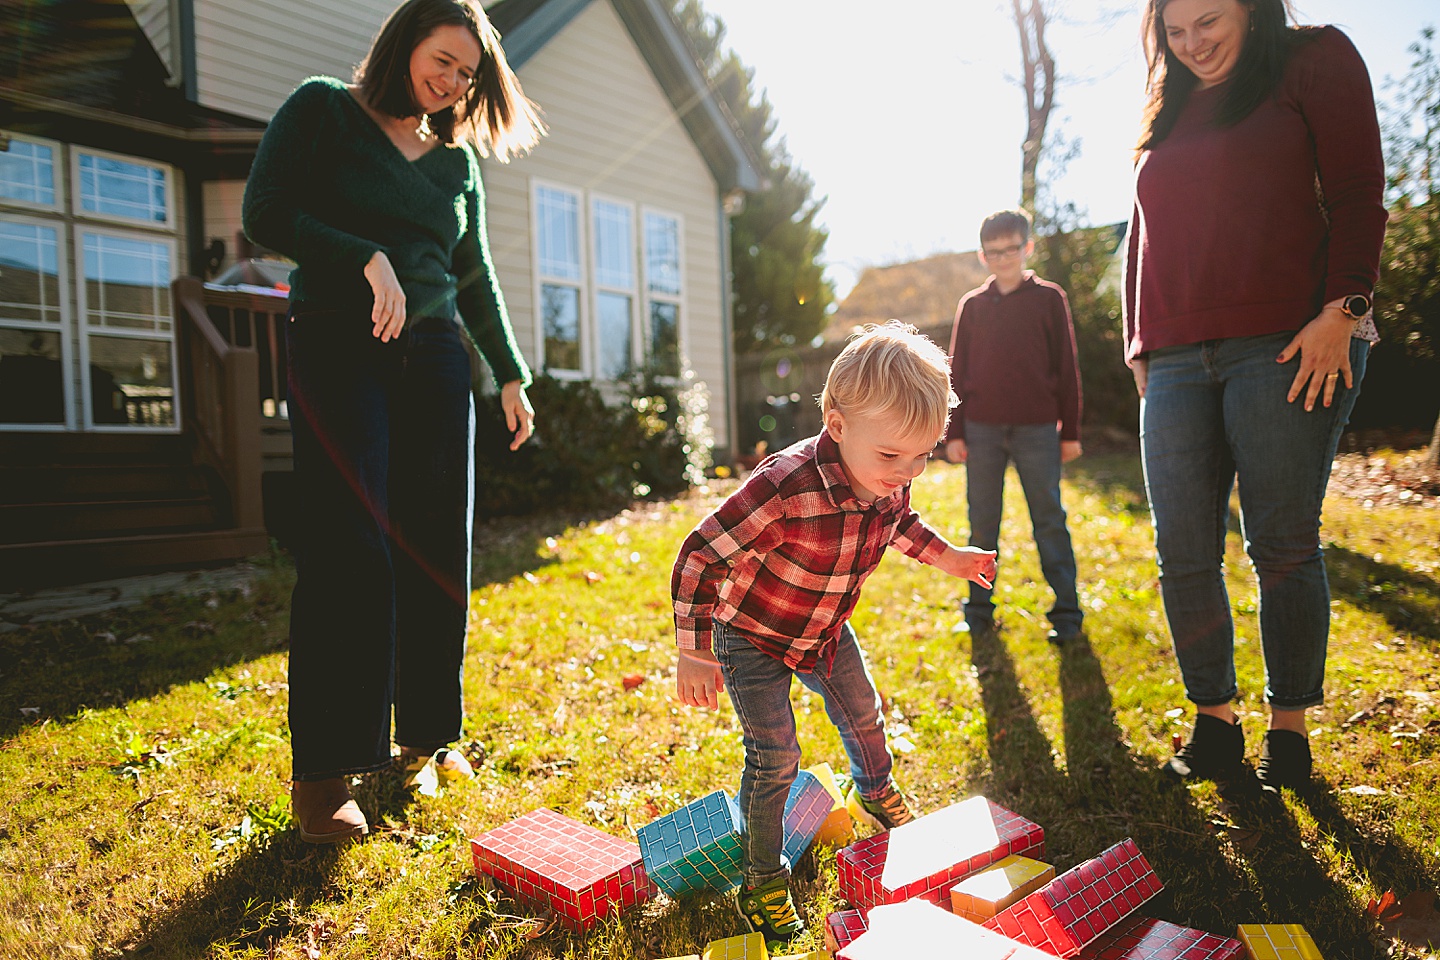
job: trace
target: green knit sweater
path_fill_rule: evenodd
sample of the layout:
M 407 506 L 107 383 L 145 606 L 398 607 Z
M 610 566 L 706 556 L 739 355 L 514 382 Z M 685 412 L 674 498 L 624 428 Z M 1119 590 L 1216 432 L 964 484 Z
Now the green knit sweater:
M 413 162 L 408 161 L 338 79 L 315 76 L 300 85 L 274 115 L 260 145 L 245 190 L 242 225 L 248 238 L 294 259 L 298 265 L 291 275 L 292 303 L 361 308 L 367 316 L 374 298 L 362 269 L 377 251 L 385 251 L 405 292 L 407 318 L 460 316 L 499 384 L 519 380 L 528 385 L 531 375 L 515 342 L 487 247 L 483 190 L 477 161 L 468 144 L 440 144 Z

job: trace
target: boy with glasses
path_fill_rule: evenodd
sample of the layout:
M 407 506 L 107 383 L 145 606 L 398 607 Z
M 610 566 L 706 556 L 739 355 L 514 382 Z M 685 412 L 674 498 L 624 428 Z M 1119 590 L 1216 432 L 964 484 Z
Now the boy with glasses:
M 985 284 L 960 299 L 951 335 L 951 385 L 962 404 L 949 423 L 946 446 L 947 460 L 966 463 L 971 545 L 990 551 L 998 548 L 1006 467 L 1013 460 L 1027 501 L 1044 576 L 1056 597 L 1049 614 L 1051 643 L 1061 644 L 1081 636 L 1083 619 L 1076 588 L 1076 564 L 1060 494 L 1061 464 L 1080 457 L 1081 390 L 1072 322 L 1064 290 L 1024 269 L 1025 260 L 1033 251 L 1030 214 L 1015 209 L 987 216 L 980 228 L 980 259 L 992 273 Z M 994 608 L 991 586 L 972 583 L 964 608 L 966 623 L 973 634 L 994 629 Z

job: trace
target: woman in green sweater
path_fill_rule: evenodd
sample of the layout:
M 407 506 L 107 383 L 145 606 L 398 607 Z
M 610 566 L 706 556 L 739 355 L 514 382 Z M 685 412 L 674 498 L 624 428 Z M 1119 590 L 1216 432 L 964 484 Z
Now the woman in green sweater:
M 497 35 L 477 0 L 408 0 L 389 17 L 351 83 L 312 77 L 296 89 L 274 117 L 258 150 L 244 198 L 243 225 L 251 240 L 294 258 L 287 340 L 295 472 L 300 498 L 290 636 L 290 721 L 293 757 L 292 803 L 303 840 L 324 844 L 366 834 L 368 823 L 348 792 L 347 778 L 391 763 L 391 720 L 404 762 L 435 760 L 443 776 L 470 777 L 465 757 L 449 747 L 461 733 L 461 680 L 470 574 L 474 420 L 469 361 L 457 315 L 494 373 L 514 450 L 532 434 L 533 412 L 524 392 L 531 376 L 515 343 L 486 243 L 483 192 L 476 155 L 492 150 L 500 161 L 531 148 L 545 130 L 507 63 Z

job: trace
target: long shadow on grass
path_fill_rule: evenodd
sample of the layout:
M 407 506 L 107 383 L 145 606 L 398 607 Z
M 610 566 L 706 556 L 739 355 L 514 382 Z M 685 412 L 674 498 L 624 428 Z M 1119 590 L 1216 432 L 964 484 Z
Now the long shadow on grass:
M 1333 595 L 1341 596 L 1358 606 L 1383 616 L 1394 630 L 1431 641 L 1431 646 L 1440 641 L 1440 583 L 1432 578 L 1359 553 L 1340 545 L 1332 544 L 1325 548 L 1326 565 Z
M 71 717 L 83 708 L 103 709 L 164 693 L 173 687 L 202 679 L 223 666 L 241 663 L 273 652 L 284 643 L 289 581 L 278 572 L 256 586 L 252 597 L 233 591 L 214 597 L 219 606 L 209 607 L 205 597 L 159 596 L 134 607 L 75 620 L 46 622 L 0 635 L 0 741 L 8 740 L 29 724 Z M 28 717 L 20 709 L 36 708 Z
M 142 950 L 147 958 L 184 960 L 209 954 L 211 945 L 222 944 L 233 950 L 255 949 L 263 954 L 276 942 L 293 932 L 294 918 L 304 915 L 308 906 L 327 896 L 327 885 L 341 854 L 335 847 L 315 847 L 303 843 L 294 829 L 273 837 L 268 843 L 254 844 L 180 896 L 172 908 L 145 924 L 135 949 Z

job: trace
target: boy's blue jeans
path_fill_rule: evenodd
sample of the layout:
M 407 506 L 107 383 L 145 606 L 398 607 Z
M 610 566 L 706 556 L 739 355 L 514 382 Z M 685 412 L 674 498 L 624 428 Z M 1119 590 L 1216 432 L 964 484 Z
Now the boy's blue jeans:
M 1079 632 L 1083 619 L 1076 588 L 1077 568 L 1060 494 L 1061 460 L 1059 431 L 1054 423 L 1013 425 L 967 422 L 965 427 L 967 452 L 967 494 L 972 545 L 987 550 L 997 550 L 1001 525 L 1005 474 L 1008 463 L 1013 460 L 1027 501 L 1043 574 L 1056 598 L 1048 618 L 1059 633 Z M 965 608 L 967 623 L 990 623 L 995 615 L 991 590 L 972 582 Z
M 822 663 L 811 673 L 797 672 L 755 647 L 743 634 L 717 621 L 713 629 L 712 651 L 719 662 L 725 685 L 742 726 L 745 760 L 738 801 L 745 826 L 742 841 L 744 884 L 752 888 L 789 872 L 790 865 L 782 863 L 783 819 L 787 796 L 799 770 L 801 754 L 789 694 L 793 677 L 822 697 L 829 718 L 837 727 L 850 763 L 850 772 L 861 794 L 872 798 L 884 792 L 891 776 L 892 758 L 886 743 L 881 701 L 849 622 L 842 627 L 836 653 L 828 671 Z
M 1208 341 L 1151 352 L 1148 385 L 1141 407 L 1141 437 L 1146 486 L 1153 516 L 1164 605 L 1188 698 L 1200 707 L 1227 703 L 1237 694 L 1231 609 L 1223 577 L 1224 548 L 1231 491 L 1238 479 L 1243 537 L 1258 580 L 1260 632 L 1266 670 L 1266 697 L 1273 708 L 1296 709 L 1321 704 L 1330 614 L 1328 585 L 1319 536 L 1321 506 L 1341 432 L 1356 401 L 1368 354 L 1366 341 L 1351 340 L 1350 359 L 1355 387 L 1349 390 L 1339 379 L 1331 406 L 1305 411 L 1303 394 L 1293 404 L 1285 399 L 1301 360 L 1280 364 L 1275 359 L 1293 337 L 1291 333 Z

